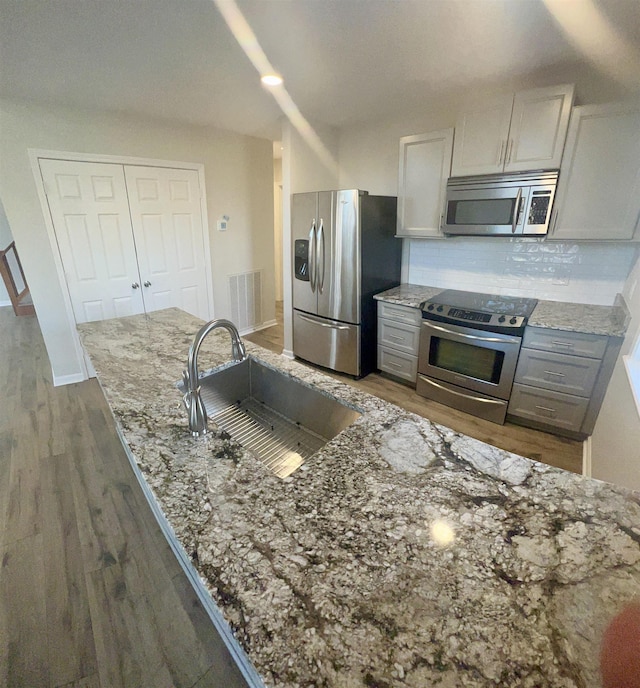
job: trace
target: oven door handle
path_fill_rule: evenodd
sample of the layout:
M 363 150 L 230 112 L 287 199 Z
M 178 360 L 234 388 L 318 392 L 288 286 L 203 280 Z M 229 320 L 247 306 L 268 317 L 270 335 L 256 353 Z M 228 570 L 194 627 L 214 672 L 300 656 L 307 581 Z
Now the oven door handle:
M 461 393 L 448 388 L 421 374 L 417 376 L 423 381 L 450 394 L 464 398 L 469 399 L 491 405 L 503 405 L 506 403 L 501 400 L 495 400 L 468 394 Z
M 514 338 L 506 336 L 496 337 L 484 337 L 457 332 L 441 326 L 436 325 L 427 320 L 424 324 L 428 327 L 450 335 L 458 336 L 462 338 L 495 343 L 510 343 L 517 344 L 521 342 L 520 338 Z

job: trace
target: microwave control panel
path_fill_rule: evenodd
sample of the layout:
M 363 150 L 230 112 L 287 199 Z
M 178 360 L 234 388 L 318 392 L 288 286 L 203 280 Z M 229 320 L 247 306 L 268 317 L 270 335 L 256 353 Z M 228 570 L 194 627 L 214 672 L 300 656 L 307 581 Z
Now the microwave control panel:
M 545 225 L 548 217 L 551 197 L 551 192 L 546 191 L 544 192 L 534 192 L 530 205 L 527 225 Z

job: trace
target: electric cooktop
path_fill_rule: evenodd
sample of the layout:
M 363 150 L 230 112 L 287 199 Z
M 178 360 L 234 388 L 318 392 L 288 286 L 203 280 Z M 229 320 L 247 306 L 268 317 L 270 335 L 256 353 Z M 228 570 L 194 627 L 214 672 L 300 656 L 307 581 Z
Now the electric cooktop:
M 477 293 L 457 290 L 445 290 L 434 297 L 424 302 L 421 306 L 423 318 L 497 332 L 522 332 L 527 320 L 537 304 L 537 300 L 529 298 Z

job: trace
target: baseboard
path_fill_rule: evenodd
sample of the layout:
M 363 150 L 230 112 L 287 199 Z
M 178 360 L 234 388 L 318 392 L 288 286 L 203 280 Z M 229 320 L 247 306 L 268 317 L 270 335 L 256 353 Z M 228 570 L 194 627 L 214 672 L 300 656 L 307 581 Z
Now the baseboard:
M 6 299 L 2 300 L 0 300 L 0 307 L 10 306 L 12 305 L 10 300 Z
M 591 452 L 592 444 L 592 439 L 590 435 L 583 443 L 583 455 L 582 472 L 583 476 L 588 477 L 592 477 L 592 456 Z
M 282 354 L 283 356 L 292 360 L 295 358 L 294 355 L 293 351 L 291 350 L 284 349 L 282 352 Z
M 277 324 L 277 320 L 273 319 L 273 320 L 268 321 L 257 326 L 244 329 L 240 332 L 241 336 L 254 333 L 273 326 Z
M 54 387 L 62 386 L 76 383 L 85 381 L 87 378 L 81 373 L 77 373 L 75 374 L 59 376 L 53 375 L 53 381 Z

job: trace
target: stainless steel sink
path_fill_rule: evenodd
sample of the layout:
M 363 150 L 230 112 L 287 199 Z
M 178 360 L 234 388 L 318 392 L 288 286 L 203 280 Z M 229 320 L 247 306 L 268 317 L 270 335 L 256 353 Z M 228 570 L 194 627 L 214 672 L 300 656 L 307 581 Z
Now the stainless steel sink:
M 361 414 L 333 397 L 327 395 L 249 357 L 243 361 L 221 369 L 214 370 L 200 377 L 200 393 L 209 419 L 225 430 L 245 448 L 251 451 L 279 477 L 284 478 L 294 472 L 300 465 L 340 432 L 359 418 Z M 184 392 L 184 386 L 180 382 L 179 386 Z

